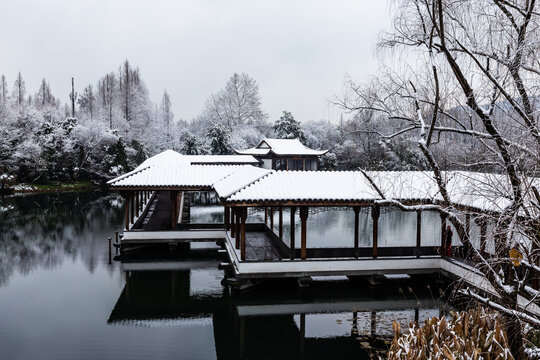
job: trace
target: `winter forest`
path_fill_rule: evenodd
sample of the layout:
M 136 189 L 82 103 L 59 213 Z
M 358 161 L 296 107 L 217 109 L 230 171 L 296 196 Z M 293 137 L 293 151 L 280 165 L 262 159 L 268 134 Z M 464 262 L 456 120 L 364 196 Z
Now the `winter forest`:
M 391 144 L 382 143 L 373 133 L 358 132 L 357 129 L 374 129 L 383 125 L 382 120 L 373 115 L 357 114 L 336 124 L 324 120 L 298 119 L 285 110 L 279 119 L 270 119 L 264 110 L 264 101 L 259 94 L 258 82 L 245 73 L 233 74 L 223 88 L 210 95 L 197 118 L 188 120 L 177 117 L 171 110 L 172 100 L 165 89 L 160 104 L 155 104 L 150 101 L 141 70 L 126 60 L 117 70 L 105 75 L 94 84 L 79 87 L 75 77 L 73 91 L 69 94 L 55 94 L 44 77 L 38 90 L 27 89 L 22 73 L 18 73 L 11 86 L 6 74 L 0 76 L 0 132 L 3 140 L 0 144 L 0 173 L 16 176 L 17 182 L 44 183 L 50 181 L 96 180 L 101 181 L 130 170 L 146 158 L 167 149 L 173 149 L 185 154 L 232 154 L 234 149 L 242 149 L 254 146 L 265 137 L 298 138 L 309 147 L 319 149 L 331 149 L 321 160 L 321 169 L 353 169 L 360 166 L 381 169 L 397 169 L 422 168 L 423 164 L 416 153 L 407 149 L 404 143 L 407 139 Z

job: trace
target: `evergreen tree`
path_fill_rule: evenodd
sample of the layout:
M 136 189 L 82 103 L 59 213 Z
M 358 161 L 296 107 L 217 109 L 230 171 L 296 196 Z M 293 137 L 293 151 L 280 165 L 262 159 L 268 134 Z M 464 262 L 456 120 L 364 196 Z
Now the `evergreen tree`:
M 291 113 L 287 111 L 283 111 L 283 115 L 274 123 L 273 128 L 275 132 L 277 137 L 281 139 L 299 139 L 304 144 L 306 140 L 304 133 L 301 128 L 301 123 L 295 120 Z
M 217 155 L 224 155 L 232 153 L 232 149 L 229 143 L 230 139 L 230 132 L 227 127 L 223 124 L 217 124 L 217 123 L 210 126 L 207 133 L 207 137 L 210 142 L 210 150 L 212 154 Z

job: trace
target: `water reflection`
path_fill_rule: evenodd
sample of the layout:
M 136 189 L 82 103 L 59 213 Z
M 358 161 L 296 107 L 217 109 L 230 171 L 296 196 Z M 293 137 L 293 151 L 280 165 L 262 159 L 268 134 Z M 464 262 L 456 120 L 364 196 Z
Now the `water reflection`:
M 93 272 L 100 262 L 106 260 L 102 253 L 107 237 L 111 236 L 115 230 L 119 230 L 123 214 L 123 202 L 118 195 L 97 191 L 93 192 L 15 196 L 4 196 L 0 201 L 0 286 L 6 283 L 15 270 L 25 275 L 37 268 L 51 269 L 57 267 L 66 259 L 74 260 L 81 257 L 89 271 Z
M 432 292 L 439 293 L 438 287 L 425 277 L 410 279 L 391 279 L 381 286 L 370 286 L 364 279 L 328 281 L 315 281 L 309 289 L 299 290 L 294 282 L 269 282 L 241 296 L 230 296 L 226 290 L 217 284 L 220 276 L 206 261 L 199 260 L 199 266 L 191 264 L 192 269 L 168 271 L 127 271 L 125 285 L 108 319 L 109 324 L 117 326 L 156 327 L 199 327 L 212 329 L 217 359 L 295 359 L 305 357 L 316 359 L 326 359 L 352 356 L 362 359 L 367 358 L 378 349 L 385 349 L 392 336 L 392 322 L 397 321 L 404 326 L 413 321 L 421 321 L 439 315 L 443 304 L 440 300 L 433 297 Z M 152 268 L 151 264 L 146 263 L 146 268 Z M 181 261 L 176 265 L 182 269 Z
M 223 272 L 217 268 L 222 259 L 207 252 L 194 251 L 187 256 L 159 255 L 133 258 L 131 262 L 108 264 L 107 238 L 123 225 L 123 212 L 121 198 L 114 194 L 99 192 L 3 197 L 0 207 L 0 358 L 13 359 L 175 359 L 179 358 L 202 359 L 250 359 L 291 358 L 332 359 L 340 357 L 368 358 L 366 347 L 385 347 L 393 319 L 405 322 L 437 314 L 442 303 L 431 294 L 439 295 L 438 285 L 444 290 L 446 284 L 436 285 L 428 278 L 415 278 L 407 280 L 389 280 L 376 288 L 362 279 L 330 282 L 314 281 L 308 289 L 299 290 L 296 281 L 269 282 L 241 296 L 232 296 L 221 284 Z M 349 213 L 345 212 L 330 220 L 344 226 L 349 223 Z M 310 220 L 316 221 L 318 214 L 311 214 Z

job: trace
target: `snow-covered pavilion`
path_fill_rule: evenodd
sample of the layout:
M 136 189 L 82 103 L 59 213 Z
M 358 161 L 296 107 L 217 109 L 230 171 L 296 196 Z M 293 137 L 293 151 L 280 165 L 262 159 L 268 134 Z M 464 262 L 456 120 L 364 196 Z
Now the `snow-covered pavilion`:
M 274 139 L 268 138 L 263 140 L 255 147 L 243 150 L 235 150 L 236 153 L 242 155 L 250 155 L 255 157 L 261 161 L 263 168 L 278 170 L 301 170 L 314 171 L 319 169 L 318 158 L 328 152 L 328 150 L 316 150 L 308 148 L 297 139 Z

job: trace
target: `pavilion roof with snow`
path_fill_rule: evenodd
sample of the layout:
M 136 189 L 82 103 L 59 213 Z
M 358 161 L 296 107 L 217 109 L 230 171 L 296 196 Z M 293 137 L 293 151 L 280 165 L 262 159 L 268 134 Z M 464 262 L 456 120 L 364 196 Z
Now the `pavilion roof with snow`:
M 202 157 L 191 157 L 169 150 L 148 159 L 134 170 L 108 182 L 110 188 L 120 190 L 178 190 L 182 191 L 215 190 L 223 204 L 227 206 L 366 206 L 377 203 L 389 203 L 394 200 L 415 204 L 432 204 L 440 202 L 442 198 L 432 172 L 426 171 L 374 171 L 365 173 L 360 171 L 317 171 L 313 172 L 293 171 L 276 171 L 250 165 L 251 157 L 244 155 L 208 155 L 204 157 L 205 165 L 200 163 Z M 510 186 L 508 180 L 504 175 L 459 171 L 448 171 L 443 173 L 451 200 L 456 204 L 472 210 L 494 212 L 502 211 L 509 203 L 507 196 Z M 539 182 L 538 178 L 531 181 Z

